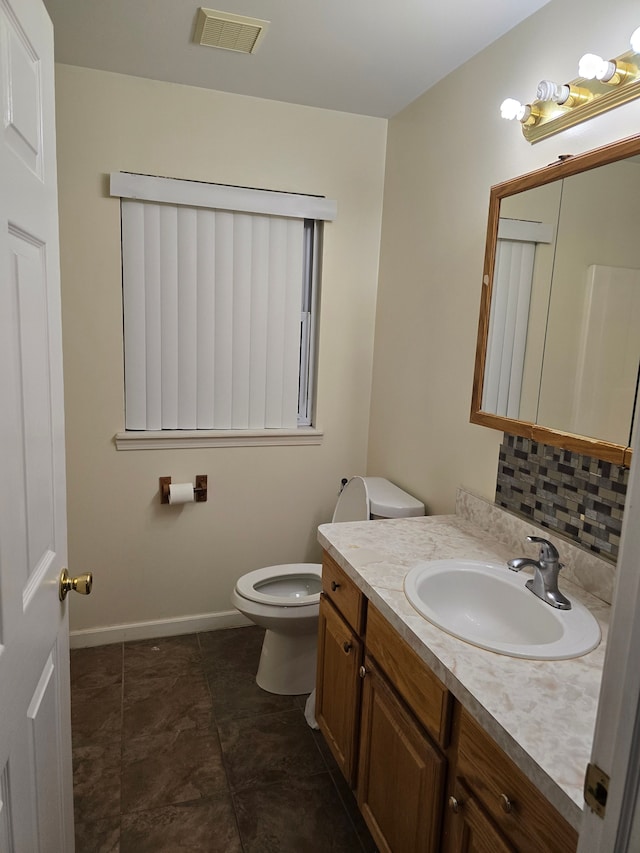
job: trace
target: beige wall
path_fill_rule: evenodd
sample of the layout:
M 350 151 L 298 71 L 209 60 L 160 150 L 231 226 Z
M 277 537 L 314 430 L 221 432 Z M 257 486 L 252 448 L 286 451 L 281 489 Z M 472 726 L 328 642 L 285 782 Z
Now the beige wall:
M 56 82 L 68 478 L 69 558 L 72 571 L 94 570 L 96 583 L 91 598 L 71 602 L 71 628 L 77 630 L 228 611 L 230 592 L 239 574 L 264 565 L 320 558 L 314 528 L 330 519 L 341 476 L 365 472 L 387 121 L 278 103 L 59 65 Z M 119 201 L 108 196 L 107 173 L 121 170 L 321 195 L 338 199 L 338 220 L 326 226 L 319 354 L 318 425 L 326 431 L 322 446 L 196 449 L 118 452 L 112 438 L 124 426 Z M 158 476 L 171 475 L 175 482 L 190 480 L 198 473 L 209 474 L 208 503 L 169 508 L 158 504 Z
M 561 81 L 575 77 L 578 57 L 588 49 L 612 57 L 626 50 L 629 34 L 637 25 L 637 3 L 617 0 L 614 21 L 596 0 L 554 0 L 545 8 L 426 93 L 388 123 L 384 121 L 63 66 L 57 68 L 57 112 L 67 429 L 70 566 L 77 572 L 92 567 L 96 576 L 95 595 L 71 603 L 71 621 L 75 630 L 227 611 L 230 588 L 240 574 L 262 565 L 319 557 L 314 527 L 330 518 L 340 477 L 359 472 L 387 476 L 425 501 L 431 513 L 452 512 L 456 486 L 463 484 L 493 499 L 500 433 L 468 423 L 489 186 L 549 163 L 562 153 L 578 153 L 638 132 L 640 102 L 632 103 L 531 147 L 515 124 L 500 120 L 498 106 L 506 96 L 532 99 L 538 80 L 547 77 Z M 318 423 L 326 431 L 323 445 L 313 447 L 116 452 L 112 436 L 123 427 L 122 348 L 118 201 L 108 197 L 106 175 L 117 169 L 325 195 L 338 199 L 338 220 L 326 229 L 320 340 Z M 210 496 L 207 505 L 166 508 L 157 503 L 157 477 L 165 474 L 186 481 L 198 473 L 209 474 Z M 384 214 L 379 240 L 384 183 Z
M 589 50 L 613 57 L 627 50 L 630 33 L 638 26 L 636 2 L 617 0 L 615 8 L 590 0 L 553 0 L 546 7 L 435 86 L 389 122 L 368 465 L 368 472 L 389 477 L 424 500 L 432 512 L 452 512 L 456 487 L 461 483 L 493 500 L 500 433 L 468 423 L 489 193 L 489 186 L 550 163 L 563 153 L 579 153 L 637 132 L 640 125 L 640 101 L 636 101 L 532 146 L 523 139 L 518 125 L 501 120 L 498 107 L 505 97 L 532 100 L 539 79 L 548 78 L 563 82 L 576 76 L 579 57 Z

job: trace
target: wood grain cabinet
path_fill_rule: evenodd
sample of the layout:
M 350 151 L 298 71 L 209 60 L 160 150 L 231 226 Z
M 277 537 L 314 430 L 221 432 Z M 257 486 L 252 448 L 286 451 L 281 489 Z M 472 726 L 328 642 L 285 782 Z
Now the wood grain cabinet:
M 453 816 L 447 849 L 453 853 L 515 853 L 515 849 L 502 834 L 470 791 L 460 779 L 456 779 L 454 789 L 448 801 L 448 806 Z
M 323 560 L 323 592 L 320 603 L 316 718 L 329 747 L 356 796 L 361 811 L 380 853 L 553 853 L 575 853 L 578 834 L 466 710 L 454 700 L 446 687 L 327 553 Z
M 392 627 L 376 608 L 369 604 L 367 614 L 359 763 L 356 792 L 359 806 L 381 853 L 435 853 L 440 850 L 440 832 L 447 764 L 444 752 L 449 737 L 450 695 L 447 689 Z
M 361 697 L 361 685 L 360 668 L 363 662 L 363 642 L 361 636 L 363 628 L 365 599 L 355 585 L 329 557 L 325 556 L 323 567 L 323 590 L 320 603 L 318 643 L 318 662 L 316 686 L 316 720 L 343 774 L 353 789 L 355 784 Z
M 449 693 L 375 608 L 368 604 L 353 582 L 329 556 L 325 555 L 323 566 L 323 592 L 320 604 L 316 719 L 338 764 L 357 797 L 360 809 L 381 853 L 436 853 L 439 849 L 441 819 L 446 777 L 446 761 L 441 747 L 448 735 Z
M 578 837 L 576 832 L 467 711 L 458 706 L 456 713 L 457 746 L 456 755 L 455 789 L 448 802 L 452 826 L 450 851 L 507 850 L 523 853 L 572 853 L 576 850 Z M 482 846 L 479 840 L 487 837 L 491 829 L 502 839 L 503 847 Z
M 435 853 L 439 848 L 439 833 L 446 764 L 444 756 L 434 745 L 371 659 L 366 656 L 362 706 L 359 767 L 357 781 L 357 798 L 359 807 L 381 853 Z

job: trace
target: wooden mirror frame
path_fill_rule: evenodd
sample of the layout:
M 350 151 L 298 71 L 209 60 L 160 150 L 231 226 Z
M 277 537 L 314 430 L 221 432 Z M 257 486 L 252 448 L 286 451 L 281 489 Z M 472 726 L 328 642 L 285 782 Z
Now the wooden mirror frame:
M 530 422 L 509 418 L 483 411 L 482 404 L 488 337 L 500 208 L 501 201 L 506 197 L 620 160 L 640 155 L 640 135 L 636 135 L 580 155 L 563 157 L 551 165 L 492 187 L 490 193 L 488 221 L 474 373 L 470 419 L 471 423 L 488 427 L 628 467 L 630 463 L 632 453 L 630 447 L 571 433 Z

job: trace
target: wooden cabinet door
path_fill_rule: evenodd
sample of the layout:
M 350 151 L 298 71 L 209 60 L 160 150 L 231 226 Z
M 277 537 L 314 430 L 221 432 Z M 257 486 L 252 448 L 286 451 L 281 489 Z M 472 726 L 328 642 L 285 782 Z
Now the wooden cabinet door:
M 558 812 L 469 713 L 461 709 L 457 762 L 457 774 L 487 815 L 517 850 L 523 853 L 574 853 L 577 847 L 578 833 Z
M 323 594 L 320 602 L 318 644 L 318 660 L 316 690 L 316 720 L 340 768 L 351 787 L 355 787 L 355 778 L 360 709 L 361 682 L 359 671 L 362 660 L 362 643 Z
M 381 853 L 435 853 L 439 848 L 441 815 L 445 780 L 445 759 L 368 657 L 365 664 L 366 674 L 363 684 L 363 700 L 357 794 L 359 807 Z
M 516 848 L 510 845 L 494 824 L 480 804 L 472 795 L 461 780 L 457 778 L 453 796 L 449 802 L 449 807 L 452 812 L 451 831 L 450 843 L 447 848 L 450 853 L 516 853 Z

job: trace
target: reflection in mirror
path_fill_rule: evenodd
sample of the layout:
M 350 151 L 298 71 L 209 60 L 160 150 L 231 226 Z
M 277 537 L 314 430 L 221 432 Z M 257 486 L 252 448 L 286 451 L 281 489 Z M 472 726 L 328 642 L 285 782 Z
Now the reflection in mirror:
M 640 137 L 636 137 L 492 188 L 478 345 L 471 420 L 516 434 L 541 438 L 546 442 L 621 462 L 630 439 L 640 358 L 640 175 Z
M 610 164 L 564 180 L 546 335 L 537 422 L 568 431 L 620 444 L 629 444 L 640 352 L 640 163 L 632 159 Z
M 556 229 L 559 217 L 562 182 L 556 182 L 517 194 L 502 201 L 498 228 L 482 407 L 486 411 L 512 418 L 536 421 L 547 315 L 552 276 Z

